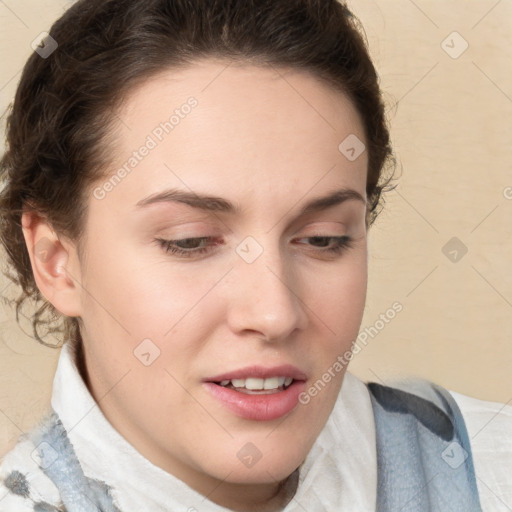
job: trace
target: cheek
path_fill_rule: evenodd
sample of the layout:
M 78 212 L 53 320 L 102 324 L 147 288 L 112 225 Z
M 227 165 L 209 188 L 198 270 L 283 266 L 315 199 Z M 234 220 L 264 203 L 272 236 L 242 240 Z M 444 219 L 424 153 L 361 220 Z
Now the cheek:
M 366 265 L 364 261 L 350 266 L 351 272 L 346 271 L 332 278 L 330 282 L 316 289 L 315 297 L 317 302 L 309 318 L 319 315 L 315 322 L 318 327 L 318 335 L 315 340 L 315 347 L 314 354 L 309 352 L 315 360 L 315 370 L 300 400 L 301 404 L 309 411 L 311 418 L 316 418 L 315 427 L 319 432 L 327 419 L 338 397 L 345 373 L 352 359 L 351 349 L 354 342 L 357 338 L 363 315 L 366 296 L 367 280 Z
M 159 254 L 159 248 L 135 248 L 119 242 L 110 244 L 101 251 L 90 250 L 92 255 L 88 260 L 87 273 L 84 277 L 84 303 L 87 314 L 91 317 L 98 315 L 125 336 L 129 333 L 133 338 L 154 336 L 162 337 L 201 300 L 211 286 L 207 277 L 201 278 L 198 272 L 184 271 L 183 266 L 177 265 L 163 252 Z M 148 258 L 148 250 L 153 251 Z
M 308 279 L 309 295 L 311 301 L 311 308 L 336 334 L 341 334 L 345 331 L 351 331 L 359 329 L 364 309 L 367 289 L 367 268 L 366 249 L 362 247 L 337 265 L 323 273 L 316 273 Z M 306 304 L 310 305 L 306 299 Z
M 339 266 L 336 272 L 331 272 L 322 280 L 317 276 L 316 284 L 310 287 L 314 292 L 314 301 L 311 306 L 310 318 L 318 328 L 318 335 L 315 342 L 317 349 L 315 353 L 316 362 L 314 383 L 319 379 L 329 380 L 326 391 L 321 383 L 317 388 L 322 390 L 320 399 L 315 400 L 315 408 L 321 404 L 328 408 L 334 401 L 351 358 L 346 356 L 357 338 L 363 315 L 366 298 L 367 278 L 366 249 L 363 248 Z

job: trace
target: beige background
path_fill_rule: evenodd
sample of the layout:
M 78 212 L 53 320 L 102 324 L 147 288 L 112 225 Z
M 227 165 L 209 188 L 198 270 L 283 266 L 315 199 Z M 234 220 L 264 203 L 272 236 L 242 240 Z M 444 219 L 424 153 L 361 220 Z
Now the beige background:
M 414 375 L 425 377 L 450 389 L 482 399 L 506 403 L 512 400 L 512 167 L 511 158 L 512 136 L 512 2 L 503 0 L 351 0 L 350 5 L 363 24 L 384 91 L 398 165 L 399 187 L 387 196 L 387 205 L 370 232 L 370 280 L 367 305 L 360 332 L 373 326 L 372 335 L 351 363 L 350 370 L 362 379 L 386 383 L 399 376 Z M 19 328 L 12 310 L 0 309 L 0 455 L 13 444 L 17 436 L 31 427 L 49 404 L 51 386 L 59 352 L 36 344 L 27 333 L 32 332 L 26 319 Z M 2 113 L 13 97 L 21 69 L 31 52 L 30 43 L 58 17 L 69 2 L 53 0 L 1 0 L 0 5 L 0 108 Z M 453 263 L 443 252 L 444 245 L 455 236 L 469 251 Z M 398 300 L 404 309 L 383 327 L 377 320 Z M 0 293 L 12 297 L 18 290 L 0 277 Z M 453 59 L 467 41 L 467 51 Z

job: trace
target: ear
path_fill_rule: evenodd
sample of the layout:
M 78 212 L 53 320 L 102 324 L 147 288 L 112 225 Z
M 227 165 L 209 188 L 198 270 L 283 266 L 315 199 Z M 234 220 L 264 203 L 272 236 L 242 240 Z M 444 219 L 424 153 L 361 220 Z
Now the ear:
M 25 209 L 21 219 L 23 233 L 28 251 L 35 280 L 40 291 L 43 295 L 58 311 L 69 317 L 81 316 L 81 282 L 80 267 L 75 245 L 59 237 L 45 219 L 32 209 Z

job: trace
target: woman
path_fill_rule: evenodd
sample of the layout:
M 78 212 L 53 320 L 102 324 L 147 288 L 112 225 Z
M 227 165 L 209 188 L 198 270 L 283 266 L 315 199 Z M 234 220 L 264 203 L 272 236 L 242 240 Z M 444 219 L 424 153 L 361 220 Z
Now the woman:
M 477 481 L 504 476 L 503 464 L 494 466 L 493 474 L 478 471 L 478 455 L 472 451 L 465 420 L 476 401 L 466 402 L 433 383 L 417 380 L 400 389 L 362 382 L 346 371 L 364 311 L 367 280 L 367 231 L 378 213 L 382 192 L 391 181 L 385 172 L 392 156 L 377 77 L 351 12 L 342 4 L 326 0 L 260 1 L 82 0 L 71 6 L 26 64 L 9 121 L 8 148 L 0 167 L 7 182 L 0 200 L 3 218 L 2 240 L 25 294 L 43 301 L 34 321 L 36 336 L 45 311 L 64 319 L 64 338 L 48 416 L 2 460 L 0 510 L 189 510 L 285 511 L 304 510 L 483 510 Z

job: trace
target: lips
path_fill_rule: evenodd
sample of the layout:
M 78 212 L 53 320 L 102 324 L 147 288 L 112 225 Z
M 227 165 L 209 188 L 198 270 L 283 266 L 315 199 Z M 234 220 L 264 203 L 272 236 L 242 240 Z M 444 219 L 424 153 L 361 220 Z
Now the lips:
M 259 421 L 271 421 L 290 413 L 296 408 L 299 402 L 299 395 L 305 390 L 307 374 L 290 363 L 271 367 L 260 365 L 249 366 L 209 377 L 203 380 L 204 390 L 216 401 L 221 404 L 234 415 L 248 420 Z M 269 379 L 273 377 L 284 377 L 292 380 L 289 386 L 276 388 L 271 391 L 242 391 L 243 388 L 231 389 L 220 384 L 224 381 L 240 379 Z
M 206 393 L 214 400 L 221 405 L 228 411 L 238 417 L 253 421 L 272 421 L 291 413 L 298 406 L 300 394 L 304 392 L 306 385 L 305 381 L 293 381 L 291 385 L 283 391 L 275 392 L 271 394 L 246 394 L 242 392 L 223 387 L 213 382 L 205 382 L 202 384 Z

